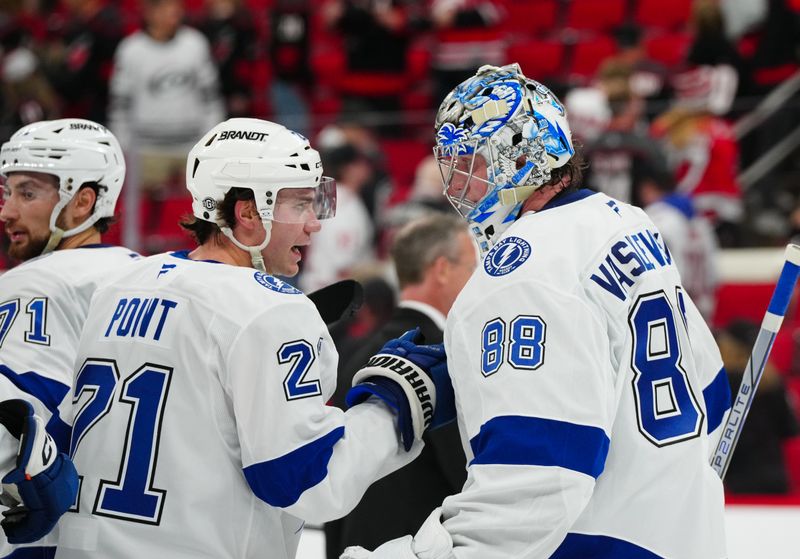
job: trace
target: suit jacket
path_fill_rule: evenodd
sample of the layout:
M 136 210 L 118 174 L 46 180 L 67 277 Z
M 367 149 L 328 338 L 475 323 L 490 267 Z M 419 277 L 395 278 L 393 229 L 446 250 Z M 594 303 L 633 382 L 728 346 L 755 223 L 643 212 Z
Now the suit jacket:
M 388 540 L 415 533 L 434 508 L 440 505 L 445 496 L 460 492 L 466 479 L 466 462 L 456 422 L 454 422 L 424 435 L 425 446 L 420 456 L 412 463 L 373 484 L 353 511 L 343 519 L 325 524 L 327 559 L 337 559 L 344 548 L 350 545 L 360 545 L 371 550 Z M 419 326 L 425 338 L 425 343 L 441 343 L 444 334 L 429 317 L 414 309 L 398 307 L 389 321 L 348 358 L 340 371 L 338 386 L 332 403 L 343 407 L 344 394 L 350 386 L 352 377 L 389 339 L 398 337 L 408 330 Z

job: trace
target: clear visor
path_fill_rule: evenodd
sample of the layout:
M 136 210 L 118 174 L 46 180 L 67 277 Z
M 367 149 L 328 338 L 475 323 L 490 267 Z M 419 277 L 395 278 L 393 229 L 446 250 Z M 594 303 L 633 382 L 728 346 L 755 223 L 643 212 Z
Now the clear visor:
M 492 188 L 492 183 L 488 177 L 488 170 L 491 166 L 491 161 L 487 161 L 483 154 L 477 152 L 474 148 L 465 153 L 461 150 L 456 150 L 462 153 L 454 154 L 453 146 L 438 146 L 434 149 L 442 178 L 445 196 L 459 213 L 465 218 L 473 210 Z
M 322 177 L 319 185 L 315 187 L 300 188 L 292 187 L 285 187 L 278 190 L 276 202 L 273 212 L 273 221 L 284 223 L 303 223 L 315 219 L 321 220 L 334 217 L 336 210 L 336 185 L 335 180 L 329 177 Z

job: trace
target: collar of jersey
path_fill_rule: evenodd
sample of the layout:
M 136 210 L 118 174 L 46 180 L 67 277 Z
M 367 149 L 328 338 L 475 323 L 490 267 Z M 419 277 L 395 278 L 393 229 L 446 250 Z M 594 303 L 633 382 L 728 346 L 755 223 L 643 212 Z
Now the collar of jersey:
M 582 200 L 593 195 L 597 194 L 597 192 L 584 188 L 571 193 L 566 194 L 551 201 L 541 208 L 537 213 L 554 208 Z
M 188 256 L 191 250 L 186 250 L 170 252 L 170 256 L 177 258 L 191 261 L 196 262 L 205 262 L 209 263 L 222 264 L 222 262 L 214 260 L 198 260 L 192 259 Z
M 92 244 L 82 245 L 76 248 L 90 249 L 101 248 L 107 248 L 114 247 L 115 245 L 103 243 L 94 243 L 96 244 Z

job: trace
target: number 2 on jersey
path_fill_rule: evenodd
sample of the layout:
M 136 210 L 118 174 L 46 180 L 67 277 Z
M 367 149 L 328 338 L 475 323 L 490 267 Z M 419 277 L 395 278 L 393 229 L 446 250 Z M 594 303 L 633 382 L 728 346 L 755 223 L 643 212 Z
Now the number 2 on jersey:
M 93 514 L 149 524 L 159 524 L 167 491 L 155 488 L 153 484 L 160 437 L 161 425 L 172 373 L 172 368 L 146 363 L 125 380 L 119 388 L 119 403 L 129 406 L 125 445 L 122 454 L 118 478 L 114 480 L 101 480 L 94 505 Z M 86 401 L 76 413 L 69 454 L 73 457 L 86 433 L 109 412 L 119 379 L 119 374 L 115 361 L 89 359 L 84 364 L 77 376 L 73 403 L 80 401 L 81 397 L 86 396 Z
M 290 369 L 283 382 L 286 401 L 321 395 L 322 391 L 318 380 L 305 380 L 305 376 L 315 359 L 313 348 L 310 343 L 304 340 L 298 340 L 284 343 L 277 352 L 278 364 L 290 364 Z
M 632 353 L 633 387 L 637 408 L 637 417 L 641 434 L 655 445 L 660 447 L 688 440 L 699 436 L 704 416 L 690 385 L 681 361 L 682 355 L 678 331 L 672 306 L 664 292 L 660 291 L 639 296 L 628 318 L 633 342 Z

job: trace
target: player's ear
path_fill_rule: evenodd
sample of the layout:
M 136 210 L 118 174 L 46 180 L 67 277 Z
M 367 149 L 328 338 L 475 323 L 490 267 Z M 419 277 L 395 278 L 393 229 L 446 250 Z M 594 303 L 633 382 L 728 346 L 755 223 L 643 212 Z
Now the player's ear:
M 85 221 L 91 215 L 97 199 L 96 193 L 94 189 L 85 185 L 77 191 L 68 205 L 69 211 L 68 223 L 71 221 L 70 227 L 73 227 Z
M 240 200 L 235 203 L 234 211 L 236 218 L 237 224 L 249 230 L 254 229 L 261 221 L 254 200 Z

